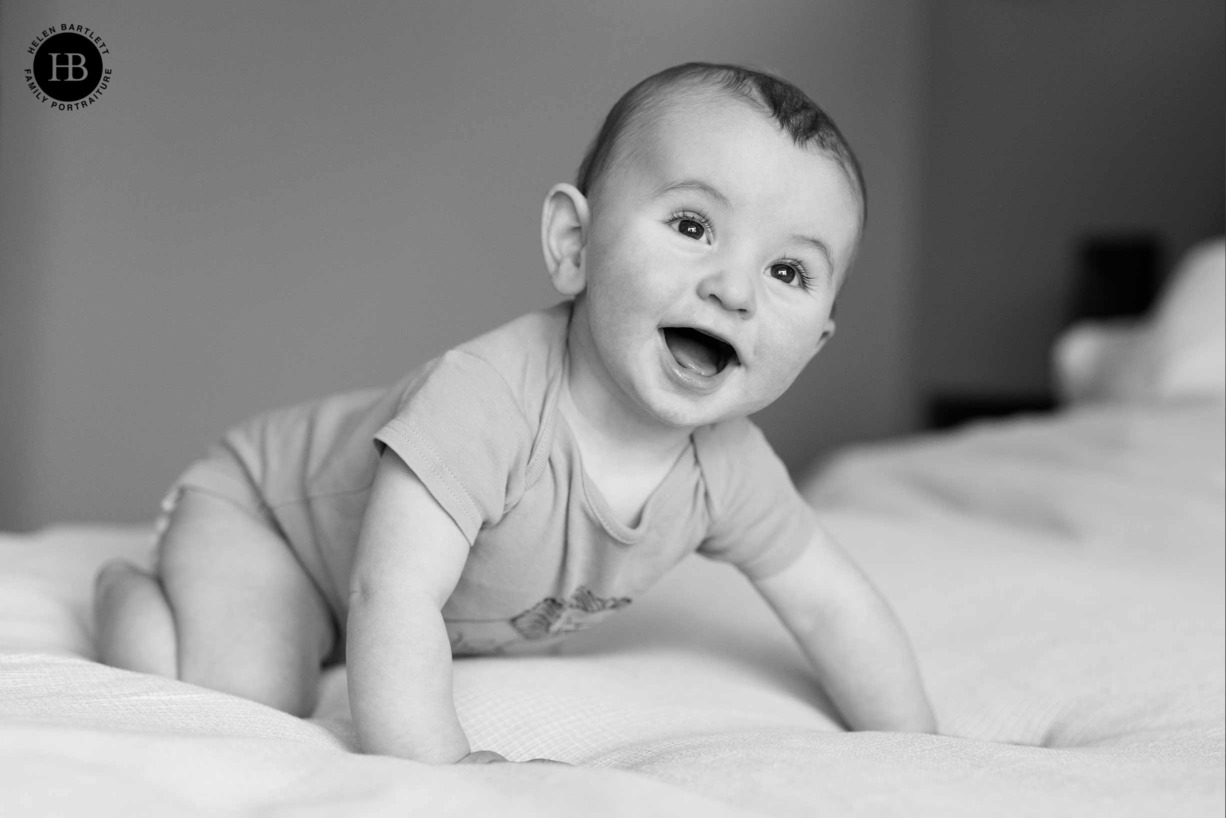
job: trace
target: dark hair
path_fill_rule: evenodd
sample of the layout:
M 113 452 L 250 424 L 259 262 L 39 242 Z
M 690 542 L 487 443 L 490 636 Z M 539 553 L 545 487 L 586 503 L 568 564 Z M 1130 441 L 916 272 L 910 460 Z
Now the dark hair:
M 866 218 L 867 195 L 861 168 L 851 148 L 831 118 L 798 87 L 774 75 L 735 65 L 691 62 L 663 70 L 638 83 L 621 97 L 610 110 L 600 130 L 586 152 L 577 174 L 576 186 L 581 193 L 588 195 L 608 171 L 617 147 L 631 132 L 641 129 L 645 115 L 662 107 L 668 100 L 668 93 L 679 86 L 706 86 L 741 98 L 770 115 L 791 137 L 798 146 L 813 145 L 838 161 L 848 176 L 861 202 L 861 222 Z

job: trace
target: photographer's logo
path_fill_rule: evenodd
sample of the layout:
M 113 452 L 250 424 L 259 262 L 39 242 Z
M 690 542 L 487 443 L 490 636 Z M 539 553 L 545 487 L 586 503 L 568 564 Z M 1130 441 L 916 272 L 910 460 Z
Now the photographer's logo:
M 104 56 L 110 56 L 110 50 L 104 40 L 90 28 L 75 24 L 62 24 L 41 31 L 31 42 L 27 50 L 33 57 L 31 66 L 25 70 L 27 87 L 40 102 L 59 110 L 77 110 L 95 103 L 107 89 L 112 79 L 112 69 L 105 67 Z

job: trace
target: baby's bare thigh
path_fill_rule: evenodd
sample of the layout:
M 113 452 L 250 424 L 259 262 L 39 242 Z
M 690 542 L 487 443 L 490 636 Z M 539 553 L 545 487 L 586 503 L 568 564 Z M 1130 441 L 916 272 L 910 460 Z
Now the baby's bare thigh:
M 157 569 L 175 621 L 179 675 L 182 680 L 255 699 L 292 713 L 312 707 L 320 665 L 335 641 L 333 621 L 324 600 L 284 539 L 268 523 L 231 501 L 189 488 L 179 497 L 160 542 Z

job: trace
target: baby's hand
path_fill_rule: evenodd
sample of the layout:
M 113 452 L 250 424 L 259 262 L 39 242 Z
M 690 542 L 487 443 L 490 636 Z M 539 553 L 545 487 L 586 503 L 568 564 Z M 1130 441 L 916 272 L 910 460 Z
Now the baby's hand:
M 471 752 L 455 763 L 464 764 L 488 764 L 508 761 L 505 757 L 493 751 L 481 750 Z
M 504 762 L 508 763 L 512 763 L 502 755 L 492 751 L 480 750 L 471 752 L 467 755 L 460 759 L 457 763 L 462 764 L 488 764 Z M 536 758 L 523 763 L 540 763 L 557 764 L 569 766 L 564 762 L 541 758 Z

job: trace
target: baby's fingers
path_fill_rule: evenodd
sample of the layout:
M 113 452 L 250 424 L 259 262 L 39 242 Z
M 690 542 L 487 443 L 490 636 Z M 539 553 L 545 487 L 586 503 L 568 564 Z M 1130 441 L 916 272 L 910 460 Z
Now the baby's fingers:
M 481 750 L 471 752 L 456 763 L 462 764 L 478 764 L 509 763 L 509 760 L 497 752 L 485 750 Z M 545 758 L 535 758 L 523 763 L 535 763 L 554 764 L 566 766 L 572 766 L 567 763 Z
M 462 758 L 456 763 L 463 764 L 487 764 L 505 762 L 509 761 L 505 757 L 493 751 L 479 750 L 470 753 Z

